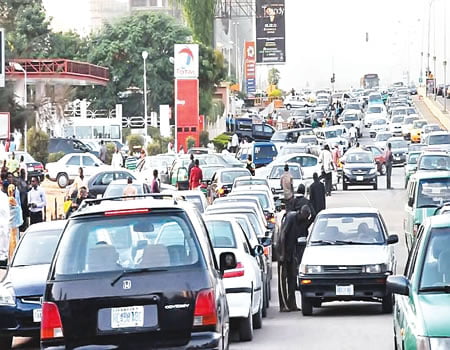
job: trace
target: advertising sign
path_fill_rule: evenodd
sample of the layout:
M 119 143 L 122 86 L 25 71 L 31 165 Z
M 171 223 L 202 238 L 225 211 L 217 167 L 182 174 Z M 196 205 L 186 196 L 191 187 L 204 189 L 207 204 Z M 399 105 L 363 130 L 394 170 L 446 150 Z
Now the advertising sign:
M 0 28 L 0 88 L 5 87 L 5 32 L 3 28 Z
M 197 44 L 175 44 L 174 51 L 174 75 L 176 79 L 197 79 L 199 74 L 199 48 Z
M 244 50 L 245 54 L 244 53 L 245 61 L 245 72 L 246 90 L 247 94 L 252 94 L 256 93 L 256 61 L 255 42 L 251 41 L 246 41 Z
M 0 112 L 0 139 L 9 139 L 10 135 L 10 114 L 7 112 Z
M 256 10 L 256 62 L 266 64 L 278 64 L 286 62 L 285 45 L 285 0 L 256 0 L 257 7 Z
M 200 130 L 199 115 L 199 81 L 195 79 L 177 79 L 175 83 L 175 93 L 176 99 L 175 112 L 177 139 L 177 152 L 183 144 L 185 151 L 187 148 L 187 143 L 186 141 L 188 137 L 192 137 L 196 140 L 196 144 L 198 144 Z

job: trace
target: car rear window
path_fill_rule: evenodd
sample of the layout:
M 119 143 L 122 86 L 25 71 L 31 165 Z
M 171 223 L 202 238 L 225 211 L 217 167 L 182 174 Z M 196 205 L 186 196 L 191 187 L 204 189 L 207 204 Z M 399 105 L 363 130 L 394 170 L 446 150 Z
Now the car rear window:
M 269 176 L 270 179 L 280 179 L 282 175 L 283 175 L 285 171 L 284 169 L 284 165 L 280 165 L 282 166 L 274 166 Z M 295 180 L 296 179 L 300 179 L 302 178 L 301 176 L 300 169 L 297 167 L 290 166 L 289 168 L 289 172 Z
M 171 269 L 201 264 L 202 260 L 196 235 L 185 214 L 165 211 L 161 212 L 151 212 L 147 214 L 108 216 L 74 219 L 70 221 L 61 239 L 55 263 L 55 279 L 83 278 L 87 275 L 97 273 L 148 268 L 158 268 Z
M 277 151 L 275 146 L 271 145 L 268 145 L 264 146 L 255 146 L 254 151 L 254 160 L 263 159 L 272 159 L 277 156 Z
M 125 188 L 129 185 L 125 184 L 112 184 L 114 185 L 109 184 L 104 194 L 105 197 L 110 197 L 123 196 Z M 143 194 L 143 186 L 138 184 L 133 184 L 133 187 L 137 189 L 137 194 Z
M 60 235 L 63 229 L 59 230 L 37 231 L 29 232 L 25 234 L 16 253 L 12 266 L 15 267 L 33 265 L 50 264 Z
M 217 221 L 210 220 L 205 222 L 214 248 L 236 248 L 236 243 L 234 235 L 233 228 L 230 222 L 226 221 L 221 221 L 217 220 Z
M 250 174 L 248 170 L 244 170 L 240 171 L 225 171 L 221 173 L 221 182 L 227 184 L 231 184 L 234 182 L 235 178 L 243 176 L 249 176 Z

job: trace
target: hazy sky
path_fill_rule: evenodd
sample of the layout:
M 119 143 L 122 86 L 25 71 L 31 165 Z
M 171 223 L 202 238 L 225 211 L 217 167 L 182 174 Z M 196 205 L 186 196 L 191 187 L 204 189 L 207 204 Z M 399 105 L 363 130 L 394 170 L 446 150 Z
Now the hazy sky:
M 423 66 L 425 71 L 426 64 L 429 0 L 320 0 L 312 1 L 286 0 L 286 29 L 287 63 L 279 68 L 281 72 L 281 87 L 285 89 L 305 87 L 307 83 L 313 88 L 330 86 L 330 79 L 334 68 L 336 76 L 336 88 L 359 87 L 359 80 L 365 73 L 378 73 L 383 86 L 398 80 L 407 80 L 407 73 L 409 69 L 411 81 L 418 82 L 420 71 L 420 54 L 423 45 L 425 54 Z M 431 43 L 431 57 L 434 55 L 434 44 L 436 40 L 437 78 L 442 80 L 442 66 L 444 46 L 444 3 L 448 1 L 447 8 L 447 16 L 450 21 L 450 1 L 446 0 L 434 0 L 432 8 Z M 369 32 L 369 42 L 365 41 L 365 32 Z M 433 70 L 432 57 L 429 64 Z M 446 39 L 450 40 L 450 33 Z

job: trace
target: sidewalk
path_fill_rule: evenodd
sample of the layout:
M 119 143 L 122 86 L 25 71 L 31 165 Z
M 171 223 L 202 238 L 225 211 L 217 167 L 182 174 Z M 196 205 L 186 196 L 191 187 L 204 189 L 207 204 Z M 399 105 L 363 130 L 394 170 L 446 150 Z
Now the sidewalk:
M 450 130 L 450 113 L 448 112 L 444 115 L 443 108 L 443 107 L 439 101 L 434 101 L 434 99 L 430 97 L 426 97 L 425 94 L 425 89 L 423 88 L 419 88 L 418 91 L 418 95 L 419 101 L 422 101 L 426 106 L 431 113 L 440 123 L 446 130 Z

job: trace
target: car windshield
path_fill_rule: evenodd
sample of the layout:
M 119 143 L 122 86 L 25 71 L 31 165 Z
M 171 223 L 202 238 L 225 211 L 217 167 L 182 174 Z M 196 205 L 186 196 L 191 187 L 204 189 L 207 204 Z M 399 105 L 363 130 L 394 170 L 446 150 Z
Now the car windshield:
M 385 234 L 378 214 L 367 213 L 359 214 L 347 213 L 349 214 L 325 214 L 319 215 L 314 224 L 309 240 L 310 244 L 383 244 L 385 241 Z
M 435 131 L 439 131 L 441 130 L 439 126 L 437 125 L 426 125 L 424 129 L 424 132 L 428 133 L 431 132 Z
M 344 120 L 347 121 L 356 121 L 358 120 L 358 116 L 355 114 L 347 114 L 344 116 Z
M 270 171 L 269 179 L 280 179 L 284 172 L 284 165 L 279 165 L 281 166 L 275 166 L 273 167 L 271 173 Z M 299 167 L 289 166 L 289 172 L 295 180 L 296 179 L 301 179 L 301 175 Z
M 274 141 L 285 141 L 287 137 L 288 132 L 282 131 L 276 131 L 272 136 L 271 140 Z
M 339 136 L 337 131 L 336 130 L 332 130 L 330 131 L 325 131 L 324 134 L 326 139 L 333 138 L 337 138 Z
M 417 118 L 413 117 L 406 117 L 404 120 L 404 124 L 407 125 L 412 125 Z
M 234 186 L 233 187 L 249 186 L 256 185 L 261 185 L 268 186 L 268 184 L 266 180 L 264 179 L 250 178 L 252 179 L 238 179 L 234 182 Z
M 432 228 L 429 237 L 425 258 L 423 262 L 421 273 L 419 292 L 427 292 L 427 288 L 431 291 L 436 292 L 436 290 L 431 290 L 440 286 L 450 286 L 450 230 L 449 226 L 444 228 Z
M 354 152 L 349 154 L 348 154 L 346 158 L 346 163 L 372 163 L 373 161 L 373 157 L 371 153 L 364 152 Z
M 437 145 L 446 144 L 450 144 L 450 134 L 444 134 L 442 135 L 430 135 L 428 139 L 428 144 L 431 145 Z
M 378 133 L 376 136 L 375 141 L 378 142 L 387 141 L 391 136 L 392 138 L 392 134 L 388 133 L 382 134 L 384 133 Z
M 141 210 L 142 214 L 115 215 L 114 211 L 105 213 L 105 217 L 72 220 L 66 229 L 59 245 L 55 266 L 55 279 L 69 279 L 86 278 L 84 275 L 105 272 L 147 269 L 164 269 L 184 267 L 202 263 L 198 242 L 192 227 L 185 214 L 155 210 L 145 214 L 145 210 Z
M 384 119 L 378 119 L 374 121 L 373 124 L 374 125 L 384 125 L 388 122 Z
M 109 184 L 104 193 L 104 197 L 115 197 L 122 196 L 124 195 L 124 191 L 128 185 L 129 184 Z M 142 184 L 132 184 L 132 185 L 136 190 L 138 195 L 139 195 L 144 193 Z
M 236 248 L 236 243 L 232 225 L 229 221 L 217 220 L 209 220 L 204 223 L 206 224 L 211 241 L 214 248 Z
M 396 116 L 398 117 L 393 117 L 391 121 L 393 123 L 403 123 L 404 121 L 404 117 L 402 116 Z
M 418 167 L 419 170 L 443 170 L 450 171 L 450 156 L 446 155 L 425 155 L 421 157 Z
M 220 181 L 223 183 L 227 184 L 231 184 L 234 182 L 235 178 L 243 176 L 247 176 L 249 175 L 249 171 L 247 170 L 244 170 L 240 171 L 223 171 L 221 174 Z
M 279 156 L 296 153 L 308 153 L 308 147 L 304 146 L 298 146 L 288 147 L 286 146 L 282 148 L 279 154 Z
M 417 208 L 434 207 L 440 207 L 445 203 L 450 202 L 450 178 L 436 178 L 432 179 L 422 179 L 419 183 L 417 204 Z
M 25 234 L 16 252 L 12 266 L 15 267 L 33 265 L 50 264 L 60 235 L 63 229 L 59 230 L 31 231 Z
M 380 107 L 371 107 L 368 109 L 368 113 L 380 113 L 382 112 L 382 108 Z
M 277 151 L 275 146 L 273 145 L 267 145 L 263 146 L 255 146 L 254 149 L 254 161 L 260 160 L 263 159 L 272 159 L 276 157 L 277 155 Z
M 427 122 L 425 121 L 415 121 L 413 124 L 413 128 L 418 129 L 422 128 L 423 126 L 427 124 Z
M 224 167 L 201 167 L 202 170 L 203 180 L 211 180 L 215 172 Z
M 403 115 L 407 114 L 406 111 L 406 109 L 402 109 L 404 108 L 400 109 L 397 109 L 392 111 L 392 115 Z
M 318 144 L 318 141 L 316 137 L 301 137 L 300 139 L 301 143 L 304 143 L 316 145 Z
M 408 148 L 408 142 L 406 141 L 400 140 L 396 140 L 394 141 L 390 141 L 392 148 L 393 149 Z
M 418 159 L 420 155 L 420 153 L 409 153 L 408 158 L 408 164 L 412 164 L 411 165 L 417 164 Z
M 407 110 L 407 114 L 409 115 L 413 114 L 417 114 L 417 111 L 413 108 L 408 108 Z
M 359 110 L 360 109 L 360 105 L 356 104 L 347 104 L 346 109 L 351 110 L 351 109 L 355 110 Z

